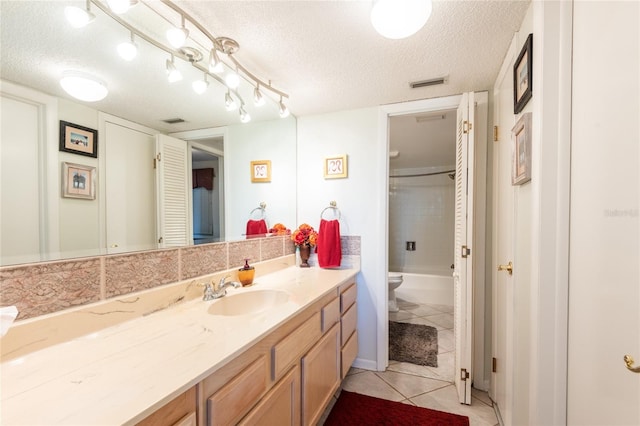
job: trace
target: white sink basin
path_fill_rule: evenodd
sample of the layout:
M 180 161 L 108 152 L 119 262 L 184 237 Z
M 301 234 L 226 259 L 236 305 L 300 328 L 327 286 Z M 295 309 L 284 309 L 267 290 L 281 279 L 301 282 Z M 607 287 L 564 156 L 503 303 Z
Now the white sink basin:
M 208 313 L 213 315 L 234 316 L 253 314 L 264 311 L 279 305 L 286 303 L 289 299 L 289 295 L 284 292 L 276 290 L 257 290 L 243 293 L 228 295 L 216 300 L 208 309 Z

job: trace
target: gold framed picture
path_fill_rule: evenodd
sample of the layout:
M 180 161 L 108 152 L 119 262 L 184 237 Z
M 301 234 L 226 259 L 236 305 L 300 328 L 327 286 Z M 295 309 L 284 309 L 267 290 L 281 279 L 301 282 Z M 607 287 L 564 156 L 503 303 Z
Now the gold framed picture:
M 347 154 L 338 156 L 334 156 L 325 158 L 324 165 L 324 179 L 344 178 L 348 177 L 348 173 Z
M 64 162 L 62 164 L 62 196 L 66 198 L 74 198 L 94 200 L 96 196 L 95 190 L 96 186 L 96 167 Z
M 250 171 L 251 173 L 251 182 L 271 182 L 271 160 L 258 160 L 256 161 L 251 161 Z

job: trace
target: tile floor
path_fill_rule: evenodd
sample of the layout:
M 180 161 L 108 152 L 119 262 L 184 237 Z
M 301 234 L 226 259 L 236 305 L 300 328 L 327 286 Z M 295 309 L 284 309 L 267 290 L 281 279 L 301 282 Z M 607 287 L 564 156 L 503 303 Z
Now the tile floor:
M 423 366 L 402 362 L 390 361 L 387 370 L 383 372 L 376 372 L 352 368 L 342 383 L 342 389 L 375 397 L 468 416 L 470 421 L 470 426 L 493 426 L 499 424 L 487 393 L 474 389 L 472 391 L 472 402 L 470 406 L 459 403 L 455 387 L 453 383 L 454 365 L 453 307 L 442 305 L 428 305 L 411 303 L 398 298 L 399 313 L 389 313 L 389 319 L 393 321 L 430 325 L 438 328 L 438 368 Z M 323 423 L 339 394 L 338 390 L 319 425 Z

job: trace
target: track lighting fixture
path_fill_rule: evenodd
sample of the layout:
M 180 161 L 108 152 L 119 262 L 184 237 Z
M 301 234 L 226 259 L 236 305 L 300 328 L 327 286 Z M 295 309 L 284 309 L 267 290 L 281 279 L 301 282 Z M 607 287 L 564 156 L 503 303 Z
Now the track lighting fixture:
M 265 100 L 259 88 L 259 83 L 254 90 L 254 102 L 255 106 L 262 106 L 265 104 Z
M 216 51 L 215 47 L 213 48 L 212 48 L 210 52 L 209 63 L 209 71 L 210 71 L 217 74 L 223 73 L 224 69 L 223 65 Z
M 180 71 L 176 68 L 174 61 L 174 57 L 175 56 L 171 55 L 171 60 L 167 59 L 166 62 L 166 69 L 168 81 L 171 83 L 176 82 L 182 80 L 182 75 Z
M 236 109 L 237 105 L 235 101 L 230 94 L 230 91 L 226 91 L 228 92 L 225 95 L 225 106 L 227 110 L 228 111 L 232 111 Z
M 87 25 L 95 19 L 95 15 L 90 11 L 90 0 L 87 0 L 85 9 L 75 6 L 66 6 L 64 12 L 65 16 L 72 27 L 77 28 L 81 28 Z
M 281 118 L 285 118 L 289 116 L 290 114 L 289 110 L 283 102 L 282 96 L 280 97 L 279 106 L 279 114 Z
M 134 35 L 132 31 L 130 41 L 125 42 L 121 43 L 117 46 L 117 50 L 119 54 L 124 60 L 129 61 L 133 60 L 137 55 L 137 46 L 134 42 Z
M 131 40 L 117 45 L 117 51 L 124 60 L 131 61 L 136 57 L 140 40 L 170 55 L 170 59 L 165 61 L 168 82 L 172 83 L 183 79 L 182 74 L 176 66 L 175 58 L 182 60 L 203 73 L 203 79 L 192 82 L 192 89 L 199 94 L 206 92 L 212 79 L 226 89 L 224 100 L 226 109 L 231 111 L 239 108 L 240 120 L 244 123 L 249 122 L 251 118 L 242 95 L 247 89 L 239 86 L 243 81 L 253 86 L 253 98 L 255 107 L 263 105 L 269 100 L 275 102 L 279 95 L 278 109 L 281 117 L 287 117 L 290 113 L 283 101 L 288 95 L 253 74 L 234 58 L 240 47 L 234 39 L 227 37 L 214 37 L 196 20 L 171 0 L 161 0 L 166 7 L 161 14 L 143 1 L 137 0 L 86 0 L 86 8 L 70 7 L 65 8 L 65 14 L 72 26 L 79 28 L 94 20 L 95 16 L 90 9 L 92 5 L 131 32 Z M 138 3 L 152 14 L 159 14 L 167 22 L 176 22 L 176 17 L 180 18 L 180 27 L 172 27 L 166 33 L 168 42 L 157 35 L 117 16 L 128 11 L 132 6 Z M 103 98 L 107 92 L 106 85 L 98 82 L 97 87 Z M 203 53 L 209 50 L 208 62 L 203 59 Z M 98 95 L 91 95 L 91 99 L 77 98 L 85 100 L 97 100 Z M 187 27 L 194 31 L 191 39 Z M 144 10 L 135 12 L 143 16 Z M 81 96 L 82 89 L 75 92 Z M 64 86 L 68 86 L 67 82 L 60 83 Z M 220 53 L 224 54 L 222 62 Z M 228 74 L 222 76 L 226 69 Z M 185 47 L 188 40 L 190 45 Z M 176 16 L 170 16 L 174 12 Z
M 239 110 L 240 117 L 240 121 L 243 123 L 248 123 L 251 119 L 250 115 L 245 111 L 244 106 L 241 106 Z
M 170 45 L 177 49 L 178 49 L 184 45 L 189 34 L 189 31 L 185 27 L 185 19 L 183 14 L 181 17 L 181 28 L 172 28 L 167 31 L 166 35 Z
M 207 74 L 204 74 L 203 79 L 201 80 L 197 80 L 192 83 L 192 87 L 194 91 L 198 94 L 202 94 L 207 90 L 209 83 L 207 80 Z

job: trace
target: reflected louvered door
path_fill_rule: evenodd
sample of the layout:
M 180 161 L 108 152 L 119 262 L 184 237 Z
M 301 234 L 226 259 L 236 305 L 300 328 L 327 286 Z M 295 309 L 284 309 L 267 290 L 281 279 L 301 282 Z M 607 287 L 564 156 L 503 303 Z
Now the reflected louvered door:
M 156 155 L 158 202 L 158 248 L 184 246 L 188 244 L 190 232 L 189 195 L 190 191 L 188 175 L 189 170 L 188 157 L 188 147 L 186 142 L 181 140 L 164 135 L 158 135 L 156 142 Z
M 474 185 L 473 178 L 474 140 L 473 136 L 474 128 L 473 124 L 475 103 L 473 93 L 464 93 L 457 111 L 456 146 L 455 216 L 454 289 L 454 335 L 456 344 L 454 377 L 460 403 L 471 404 L 472 360 L 472 306 L 473 302 L 472 293 L 472 251 L 471 247 L 473 231 L 473 195 Z

